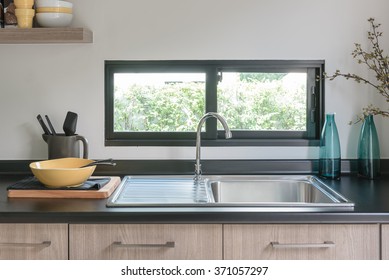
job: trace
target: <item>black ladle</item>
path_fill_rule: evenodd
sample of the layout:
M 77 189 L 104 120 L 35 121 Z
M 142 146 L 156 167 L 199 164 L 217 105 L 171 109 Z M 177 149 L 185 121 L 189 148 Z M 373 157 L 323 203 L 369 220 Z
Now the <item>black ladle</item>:
M 97 160 L 85 165 L 80 167 L 81 168 L 97 165 L 107 165 L 116 166 L 116 163 L 112 161 L 114 160 L 111 158 L 109 159 Z

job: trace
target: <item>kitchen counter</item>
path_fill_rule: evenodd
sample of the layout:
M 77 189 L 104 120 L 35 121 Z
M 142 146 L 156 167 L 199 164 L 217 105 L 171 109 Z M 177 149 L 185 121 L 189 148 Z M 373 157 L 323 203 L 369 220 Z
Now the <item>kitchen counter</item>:
M 137 223 L 389 223 L 389 174 L 373 181 L 358 178 L 352 175 L 343 177 L 338 181 L 326 181 L 332 188 L 355 203 L 354 210 L 347 210 L 335 212 L 278 212 L 274 211 L 258 212 L 251 208 L 238 208 L 232 209 L 197 207 L 191 207 L 171 208 L 167 207 L 121 208 L 106 208 L 107 199 L 47 199 L 7 198 L 7 186 L 27 176 L 21 175 L 1 175 L 0 180 L 0 223 Z

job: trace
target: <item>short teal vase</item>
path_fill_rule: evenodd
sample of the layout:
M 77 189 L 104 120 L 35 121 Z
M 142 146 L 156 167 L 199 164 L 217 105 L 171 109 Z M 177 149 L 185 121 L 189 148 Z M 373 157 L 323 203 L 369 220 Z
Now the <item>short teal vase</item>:
M 364 120 L 361 129 L 358 145 L 358 176 L 368 179 L 374 179 L 380 176 L 380 150 L 378 136 L 375 124 L 373 115 L 368 115 Z

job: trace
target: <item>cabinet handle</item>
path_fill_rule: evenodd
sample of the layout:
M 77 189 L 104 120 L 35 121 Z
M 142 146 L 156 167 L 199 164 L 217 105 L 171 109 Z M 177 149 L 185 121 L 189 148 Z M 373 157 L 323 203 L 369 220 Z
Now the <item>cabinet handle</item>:
M 9 246 L 12 247 L 45 247 L 49 247 L 51 245 L 51 241 L 44 241 L 41 243 L 0 243 L 0 246 L 3 247 Z
M 335 243 L 331 241 L 326 241 L 322 243 L 282 243 L 284 244 L 277 242 L 270 242 L 271 246 L 275 249 L 294 248 L 331 248 L 335 247 Z
M 133 248 L 174 248 L 175 246 L 175 242 L 167 242 L 164 244 L 123 244 L 123 243 L 119 241 L 117 242 L 113 242 L 113 244 L 112 245 L 116 247 Z

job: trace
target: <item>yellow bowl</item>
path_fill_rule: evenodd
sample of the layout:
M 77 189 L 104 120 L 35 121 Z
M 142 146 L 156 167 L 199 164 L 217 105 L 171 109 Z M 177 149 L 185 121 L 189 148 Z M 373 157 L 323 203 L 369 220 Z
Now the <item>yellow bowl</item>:
M 35 10 L 33 9 L 15 9 L 15 14 L 17 18 L 18 27 L 21 28 L 32 28 L 33 26 L 33 18 L 35 14 Z
M 19 28 L 32 28 L 33 26 L 33 17 L 31 16 L 17 16 L 17 24 Z
M 97 166 L 93 166 L 81 168 L 80 167 L 94 161 L 89 159 L 75 158 L 62 158 L 60 159 L 56 159 L 36 162 L 30 163 L 30 168 L 35 177 L 43 184 L 48 187 L 52 188 L 65 187 L 76 187 L 82 185 L 92 174 Z
M 13 1 L 17 9 L 31 9 L 34 4 L 34 0 L 15 0 Z

